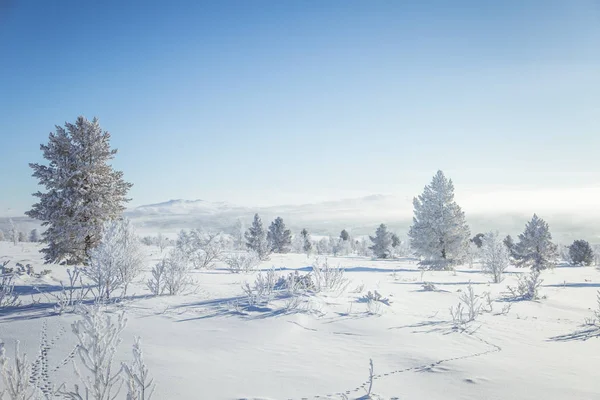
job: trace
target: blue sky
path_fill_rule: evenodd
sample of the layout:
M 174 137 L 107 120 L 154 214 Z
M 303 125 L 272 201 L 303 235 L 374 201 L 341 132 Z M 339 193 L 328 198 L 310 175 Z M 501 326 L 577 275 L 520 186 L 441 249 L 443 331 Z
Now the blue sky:
M 37 186 L 27 162 L 41 162 L 40 146 L 56 126 L 79 116 L 97 117 L 119 151 L 114 164 L 133 183 L 132 206 L 177 198 L 219 200 L 246 205 L 301 203 L 378 193 L 416 195 L 439 168 L 455 180 L 457 190 L 484 191 L 497 187 L 555 189 L 600 186 L 600 3 L 596 1 L 555 1 L 452 2 L 440 1 L 140 1 L 22 1 L 0 1 L 0 206 L 0 215 L 20 214 L 31 205 Z

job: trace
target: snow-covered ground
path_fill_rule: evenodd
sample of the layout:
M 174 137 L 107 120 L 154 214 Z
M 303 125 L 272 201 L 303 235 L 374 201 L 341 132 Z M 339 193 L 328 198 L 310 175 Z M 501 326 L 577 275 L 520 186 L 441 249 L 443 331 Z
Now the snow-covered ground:
M 131 297 L 110 311 L 125 310 L 128 321 L 118 359 L 129 360 L 134 336 L 141 336 L 146 361 L 157 385 L 154 399 L 324 399 L 359 398 L 364 395 L 370 358 L 374 365 L 373 392 L 384 399 L 541 399 L 600 399 L 600 382 L 597 378 L 600 361 L 600 340 L 594 330 L 582 335 L 584 319 L 592 316 L 600 283 L 600 272 L 592 267 L 561 267 L 542 273 L 541 301 L 506 302 L 507 285 L 515 285 L 517 275 L 526 271 L 511 268 L 504 283 L 494 284 L 476 268 L 460 267 L 455 272 L 427 272 L 422 276 L 414 260 L 379 261 L 358 257 L 329 257 L 329 265 L 345 267 L 349 285 L 342 293 L 323 293 L 304 297 L 296 310 L 285 310 L 286 300 L 277 300 L 265 307 L 241 314 L 235 304 L 245 297 L 241 285 L 253 281 L 258 273 L 232 275 L 221 263 L 216 270 L 193 271 L 198 289 L 184 296 L 150 297 L 143 278 L 130 290 Z M 21 308 L 0 310 L 0 336 L 11 353 L 13 340 L 21 340 L 21 349 L 35 358 L 43 323 L 51 336 L 66 328 L 51 351 L 50 357 L 56 364 L 72 350 L 75 340 L 68 327 L 78 316 L 70 314 L 52 315 L 46 299 L 34 290 L 34 286 L 45 292 L 57 290 L 59 281 L 66 278 L 66 268 L 58 265 L 43 266 L 37 245 L 0 242 L 0 256 L 11 260 L 10 267 L 18 263 L 34 265 L 36 272 L 49 267 L 53 273 L 43 278 L 19 277 L 17 282 L 24 304 Z M 453 329 L 449 308 L 456 305 L 470 282 L 478 296 L 490 292 L 493 310 L 482 314 L 462 331 Z M 312 263 L 304 254 L 275 255 L 260 265 L 259 270 L 275 268 L 279 276 L 295 270 L 306 272 Z M 391 303 L 370 309 L 360 298 L 375 289 Z M 148 270 L 162 256 L 156 247 L 143 247 L 148 253 Z M 55 371 L 56 382 L 73 376 L 68 366 Z M 422 290 L 422 280 L 434 283 L 438 290 L 432 292 Z M 41 304 L 31 305 L 32 300 L 39 300 Z

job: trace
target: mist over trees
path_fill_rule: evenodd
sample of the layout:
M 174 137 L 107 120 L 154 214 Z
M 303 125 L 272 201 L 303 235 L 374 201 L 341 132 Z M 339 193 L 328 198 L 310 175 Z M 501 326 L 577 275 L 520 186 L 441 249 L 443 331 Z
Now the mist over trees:
M 45 192 L 39 191 L 33 195 L 40 200 L 25 214 L 39 220 L 45 228 L 42 241 L 47 245 L 42 250 L 46 264 L 63 261 L 70 263 L 88 263 L 91 252 L 101 241 L 104 222 L 118 218 L 125 209 L 125 203 L 130 200 L 126 197 L 132 184 L 123 180 L 123 173 L 113 169 L 110 162 L 118 151 L 110 148 L 110 134 L 102 130 L 97 119 L 89 121 L 83 117 L 78 117 L 75 123 L 66 123 L 64 127 L 56 126 L 56 132 L 50 133 L 48 144 L 40 146 L 44 158 L 48 161 L 48 165 L 31 163 L 30 167 L 34 170 L 33 177 L 37 178 L 40 185 L 45 187 Z

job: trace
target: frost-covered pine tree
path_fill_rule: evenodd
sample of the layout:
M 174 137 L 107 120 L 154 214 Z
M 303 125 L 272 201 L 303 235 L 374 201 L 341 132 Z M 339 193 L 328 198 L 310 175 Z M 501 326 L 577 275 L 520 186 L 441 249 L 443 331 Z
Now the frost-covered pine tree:
M 373 244 L 370 249 L 377 258 L 391 258 L 392 254 L 392 242 L 393 244 L 392 234 L 387 230 L 387 226 L 382 223 L 376 230 L 375 236 L 368 236 Z
M 235 249 L 240 250 L 244 248 L 244 234 L 245 230 L 243 222 L 239 219 L 237 219 L 233 229 L 233 233 L 234 245 Z
M 530 267 L 534 270 L 539 271 L 554 267 L 558 256 L 557 247 L 552 241 L 552 236 L 549 230 L 549 226 L 545 221 L 534 214 L 532 219 L 526 225 L 524 232 L 518 236 L 519 240 L 515 247 L 514 254 L 517 266 L 522 267 Z
M 330 241 L 328 237 L 322 237 L 316 244 L 316 249 L 318 254 L 320 255 L 324 255 L 331 254 L 333 250 Z
M 110 134 L 102 130 L 96 118 L 91 121 L 79 116 L 74 124 L 66 123 L 64 127 L 56 126 L 56 132 L 50 133 L 48 145 L 40 145 L 44 158 L 49 161 L 48 165 L 33 163 L 29 165 L 34 171 L 33 175 L 47 191 L 33 194 L 40 200 L 26 214 L 31 217 L 43 221 L 42 225 L 48 227 L 43 234 L 43 241 L 47 246 L 42 250 L 46 263 L 65 261 L 69 263 L 88 263 L 90 252 L 101 242 L 103 223 L 117 218 L 125 209 L 124 203 L 130 200 L 126 196 L 132 184 L 123 181 L 123 172 L 114 170 L 110 164 L 118 150 L 110 148 Z
M 300 234 L 303 242 L 302 249 L 303 251 L 307 256 L 308 257 L 312 251 L 312 242 L 311 237 L 309 232 L 304 228 L 301 232 Z
M 503 279 L 503 273 L 509 265 L 509 251 L 497 232 L 489 232 L 482 236 L 482 245 L 480 249 L 480 253 L 482 262 L 482 268 L 483 272 L 491 275 L 494 283 L 500 283 Z
M 38 230 L 36 229 L 34 229 L 30 232 L 29 237 L 29 241 L 35 243 L 39 242 L 40 240 L 40 235 Z
M 464 213 L 454 200 L 454 187 L 452 181 L 446 178 L 441 170 L 432 179 L 431 184 L 425 187 L 423 193 L 413 200 L 414 210 L 413 224 L 409 230 L 409 234 L 411 247 L 417 255 L 424 258 L 421 263 L 435 269 L 446 269 L 465 261 L 468 251 L 470 235 L 470 230 L 466 222 Z
M 572 264 L 575 265 L 590 266 L 594 261 L 594 253 L 592 248 L 588 242 L 584 240 L 576 240 L 568 247 L 569 251 L 569 259 Z
M 259 215 L 255 214 L 253 222 L 251 227 L 245 232 L 246 244 L 247 248 L 256 252 L 260 259 L 264 260 L 268 259 L 270 252 L 266 236 L 266 233 L 263 226 L 262 221 Z
M 291 231 L 287 229 L 281 217 L 277 217 L 271 224 L 268 231 L 267 236 L 267 240 L 271 251 L 275 253 L 289 253 L 291 246 Z
M 5 236 L 3 231 L 0 228 L 0 241 L 4 241 L 5 240 Z
M 17 228 L 12 219 L 9 219 L 9 235 L 10 241 L 12 241 L 14 246 L 16 246 L 19 240 L 19 232 Z

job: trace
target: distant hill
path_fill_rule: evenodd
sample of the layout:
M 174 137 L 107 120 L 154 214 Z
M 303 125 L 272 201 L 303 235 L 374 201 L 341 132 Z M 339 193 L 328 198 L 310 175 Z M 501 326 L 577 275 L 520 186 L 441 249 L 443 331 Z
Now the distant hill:
M 171 200 L 161 203 L 140 206 L 126 212 L 143 234 L 155 234 L 159 232 L 174 234 L 182 229 L 201 228 L 216 230 L 230 231 L 238 218 L 248 227 L 255 213 L 259 213 L 266 226 L 276 217 L 281 216 L 294 233 L 306 227 L 315 235 L 337 235 L 343 229 L 349 229 L 355 235 L 365 235 L 373 233 L 378 224 L 384 222 L 401 236 L 405 236 L 412 221 L 412 198 L 388 195 L 374 195 L 365 197 L 306 204 L 248 208 L 224 202 L 211 202 L 203 200 Z M 465 199 L 465 212 L 473 234 L 493 230 L 515 236 L 523 230 L 525 224 L 532 214 L 499 207 L 496 212 L 486 204 L 476 207 L 484 198 Z M 566 243 L 579 238 L 583 238 L 594 243 L 600 243 L 600 217 L 574 206 L 572 214 L 563 209 L 555 212 L 544 209 L 539 213 L 550 225 L 555 240 Z M 476 212 L 468 212 L 472 208 L 476 208 Z

